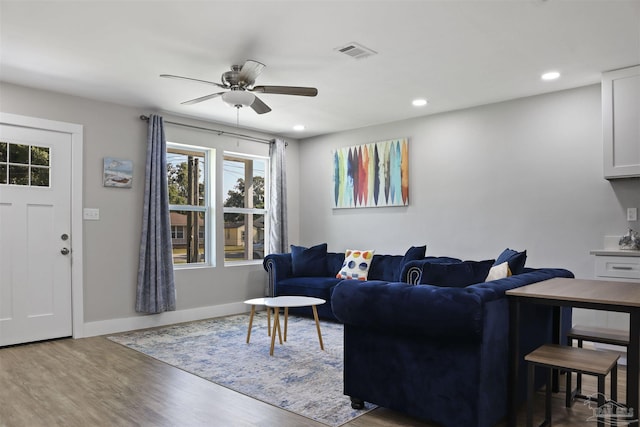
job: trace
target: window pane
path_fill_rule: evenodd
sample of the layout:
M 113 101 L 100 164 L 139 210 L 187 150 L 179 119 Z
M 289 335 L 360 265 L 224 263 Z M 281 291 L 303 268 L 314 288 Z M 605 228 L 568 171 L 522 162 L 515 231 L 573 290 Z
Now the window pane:
M 265 184 L 265 175 L 266 161 L 259 159 L 255 159 L 257 160 L 253 160 L 253 200 L 254 208 L 261 209 L 265 209 L 265 204 L 264 200 L 265 190 L 264 186 Z
M 29 145 L 9 144 L 9 163 L 29 164 Z
M 225 261 L 254 260 L 264 258 L 264 215 L 260 214 L 254 214 L 224 213 L 225 229 Z M 246 231 L 251 229 L 251 233 Z
M 205 255 L 205 239 L 201 237 L 205 235 L 205 212 L 181 211 L 171 211 L 170 216 L 172 235 L 173 258 L 174 264 L 197 263 L 204 263 L 206 259 Z
M 49 166 L 49 148 L 43 147 L 31 146 L 31 164 L 34 165 Z
M 224 164 L 223 184 L 225 189 L 224 207 L 245 207 L 245 160 L 232 159 L 225 157 Z
M 173 149 L 171 148 L 167 150 L 167 166 L 169 193 L 169 203 L 176 205 L 205 206 L 205 187 L 204 178 L 205 162 L 204 153 L 192 152 L 185 150 Z
M 5 142 L 0 142 L 0 162 L 7 162 L 7 148 L 8 144 Z
M 8 169 L 6 165 L 0 164 L 0 184 L 7 184 L 7 169 Z
M 263 259 L 265 254 L 265 240 L 264 219 L 265 215 L 259 214 L 253 214 L 253 225 L 254 229 L 253 240 L 253 259 Z
M 29 185 L 29 166 L 23 166 L 9 165 L 9 184 L 20 185 Z
M 33 167 L 31 169 L 31 185 L 36 186 L 49 187 L 49 168 Z

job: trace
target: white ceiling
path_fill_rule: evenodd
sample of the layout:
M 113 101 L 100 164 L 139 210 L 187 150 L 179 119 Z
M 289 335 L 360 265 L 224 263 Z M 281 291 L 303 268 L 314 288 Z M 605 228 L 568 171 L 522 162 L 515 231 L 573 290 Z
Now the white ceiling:
M 602 71 L 640 64 L 640 0 L 576 0 L 306 1 L 211 1 L 10 1 L 0 0 L 0 80 L 12 83 L 139 107 L 141 114 L 160 111 L 236 125 L 236 111 L 219 98 L 184 107 L 180 102 L 219 91 L 216 87 L 198 83 L 158 78 L 162 72 L 218 82 L 229 66 L 251 58 L 268 65 L 255 84 L 262 85 L 317 86 L 319 94 L 314 98 L 267 94 L 258 96 L 274 110 L 261 116 L 246 107 L 239 111 L 239 126 L 284 136 L 301 138 L 591 84 L 599 82 Z M 350 42 L 357 42 L 379 53 L 358 61 L 335 50 Z M 541 82 L 540 74 L 551 69 L 560 71 L 563 77 L 553 82 Z M 427 97 L 430 105 L 420 108 L 411 106 L 412 98 Z M 301 122 L 307 129 L 296 133 L 291 127 Z

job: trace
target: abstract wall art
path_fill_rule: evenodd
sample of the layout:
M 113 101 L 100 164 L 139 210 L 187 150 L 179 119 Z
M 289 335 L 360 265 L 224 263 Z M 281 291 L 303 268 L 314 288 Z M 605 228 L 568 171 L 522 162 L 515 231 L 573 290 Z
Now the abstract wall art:
M 408 138 L 396 139 L 348 147 L 340 148 L 333 152 L 333 208 L 339 208 L 385 207 L 392 206 L 407 206 L 409 202 L 408 149 Z

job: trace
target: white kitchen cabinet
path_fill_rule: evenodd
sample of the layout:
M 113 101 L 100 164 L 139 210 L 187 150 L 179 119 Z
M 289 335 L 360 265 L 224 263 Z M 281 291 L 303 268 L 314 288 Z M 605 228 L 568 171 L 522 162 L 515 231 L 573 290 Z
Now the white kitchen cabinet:
M 608 179 L 635 177 L 640 177 L 640 65 L 603 73 L 602 78 L 603 135 L 604 151 L 604 177 Z
M 633 282 L 637 284 L 640 292 L 640 251 L 611 249 L 607 250 L 594 250 L 589 253 L 595 256 L 595 276 L 596 280 Z M 611 328 L 628 331 L 629 321 L 628 314 L 624 313 L 610 312 L 603 312 L 595 313 L 591 310 L 584 310 L 574 314 L 574 324 Z

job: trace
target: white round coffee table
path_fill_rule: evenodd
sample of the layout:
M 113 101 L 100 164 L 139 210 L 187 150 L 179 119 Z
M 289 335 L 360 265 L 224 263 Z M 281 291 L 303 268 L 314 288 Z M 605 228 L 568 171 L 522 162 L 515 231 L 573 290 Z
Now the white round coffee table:
M 284 308 L 285 321 L 284 332 L 284 341 L 286 341 L 287 335 L 288 307 L 300 307 L 311 306 L 315 321 L 321 350 L 324 350 L 317 310 L 316 306 L 326 302 L 324 299 L 312 297 L 300 296 L 277 296 L 279 297 L 267 298 L 264 299 L 264 305 L 268 308 L 270 307 L 274 309 L 274 321 L 273 330 L 271 334 L 271 342 L 270 355 L 273 357 L 276 331 L 280 332 L 279 317 L 279 308 Z

